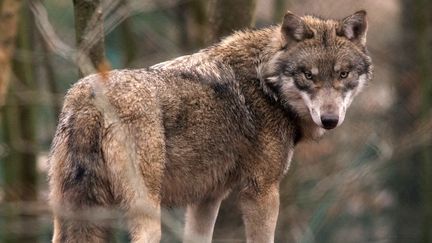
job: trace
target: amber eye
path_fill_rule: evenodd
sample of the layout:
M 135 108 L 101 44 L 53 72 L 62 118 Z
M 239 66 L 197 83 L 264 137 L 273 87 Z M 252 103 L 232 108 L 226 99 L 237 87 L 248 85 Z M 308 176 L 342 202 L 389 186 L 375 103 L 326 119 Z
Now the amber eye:
M 306 79 L 311 80 L 313 76 L 312 77 L 312 73 L 308 71 L 304 71 L 304 75 Z
M 340 72 L 340 78 L 343 79 L 347 78 L 349 74 L 349 72 L 343 71 L 344 72 Z

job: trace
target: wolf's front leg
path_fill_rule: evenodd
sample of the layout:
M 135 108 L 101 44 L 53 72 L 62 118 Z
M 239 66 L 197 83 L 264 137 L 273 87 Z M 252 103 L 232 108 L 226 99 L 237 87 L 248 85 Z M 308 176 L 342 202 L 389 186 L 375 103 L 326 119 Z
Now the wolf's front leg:
M 188 243 L 211 243 L 212 239 L 213 231 L 215 223 L 221 202 L 222 201 L 222 197 L 216 198 L 207 199 L 196 204 L 190 205 L 187 207 L 186 218 L 186 223 L 184 233 L 184 238 L 183 242 Z
M 246 232 L 247 243 L 273 243 L 275 230 L 279 208 L 279 186 L 275 184 L 264 190 L 259 193 L 246 193 L 240 197 L 240 206 L 243 216 Z

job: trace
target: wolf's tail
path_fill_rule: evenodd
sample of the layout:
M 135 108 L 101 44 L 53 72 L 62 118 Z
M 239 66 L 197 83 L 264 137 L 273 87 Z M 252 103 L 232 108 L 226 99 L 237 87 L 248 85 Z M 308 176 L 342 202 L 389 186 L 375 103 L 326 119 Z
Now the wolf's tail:
M 74 87 L 80 90 L 66 98 L 65 104 L 53 143 L 49 161 L 50 171 L 50 198 L 54 211 L 54 233 L 53 242 L 108 242 L 110 237 L 110 213 L 106 210 L 112 208 L 114 201 L 113 184 L 102 155 L 103 116 L 90 101 L 92 97 L 91 92 L 82 92 L 83 87 Z

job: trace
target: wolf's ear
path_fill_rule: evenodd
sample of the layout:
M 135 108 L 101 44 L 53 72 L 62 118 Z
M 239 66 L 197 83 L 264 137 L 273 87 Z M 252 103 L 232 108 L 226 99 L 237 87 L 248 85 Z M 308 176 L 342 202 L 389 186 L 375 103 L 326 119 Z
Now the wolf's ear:
M 314 34 L 310 27 L 298 16 L 294 14 L 289 11 L 288 10 L 284 17 L 281 28 L 283 42 L 284 46 L 285 46 L 293 41 L 298 42 L 303 40 L 306 39 L 312 38 Z
M 340 22 L 340 26 L 337 32 L 338 36 L 343 36 L 352 41 L 356 43 L 358 43 L 364 46 L 366 43 L 367 22 L 366 15 L 367 15 L 365 10 L 360 10 L 352 15 L 345 18 Z

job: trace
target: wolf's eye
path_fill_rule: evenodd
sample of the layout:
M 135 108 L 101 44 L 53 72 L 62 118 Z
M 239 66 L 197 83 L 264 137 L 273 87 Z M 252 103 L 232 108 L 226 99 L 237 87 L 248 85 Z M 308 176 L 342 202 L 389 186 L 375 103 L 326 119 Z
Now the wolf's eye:
M 343 79 L 347 78 L 349 74 L 349 72 L 343 71 L 341 72 L 340 73 L 340 78 Z
M 313 76 L 312 77 L 312 73 L 308 71 L 304 71 L 304 75 L 306 79 L 311 80 Z

